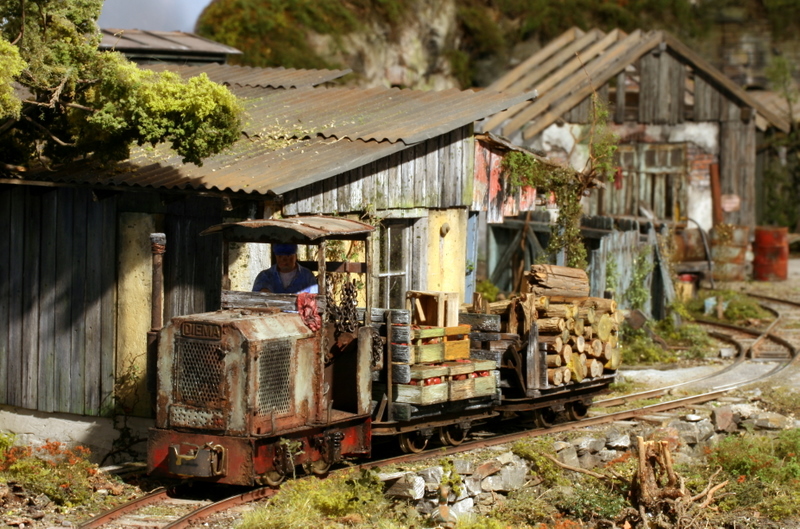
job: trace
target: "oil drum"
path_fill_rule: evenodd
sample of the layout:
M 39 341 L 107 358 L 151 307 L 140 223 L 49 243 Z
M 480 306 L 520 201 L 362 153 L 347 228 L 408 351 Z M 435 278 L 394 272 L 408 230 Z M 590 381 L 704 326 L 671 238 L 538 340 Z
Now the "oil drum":
M 764 281 L 787 280 L 789 251 L 788 238 L 788 227 L 756 227 L 755 231 L 753 271 L 754 280 Z

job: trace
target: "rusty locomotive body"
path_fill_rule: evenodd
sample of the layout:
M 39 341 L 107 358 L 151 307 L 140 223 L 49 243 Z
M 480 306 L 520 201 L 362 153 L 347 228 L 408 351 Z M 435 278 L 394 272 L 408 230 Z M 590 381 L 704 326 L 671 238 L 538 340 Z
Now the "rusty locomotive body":
M 372 308 L 370 304 L 373 275 L 369 265 L 371 225 L 339 218 L 308 217 L 292 219 L 252 221 L 216 226 L 205 232 L 223 234 L 225 250 L 230 242 L 299 243 L 319 246 L 317 262 L 303 263 L 317 271 L 319 292 L 329 295 L 289 295 L 223 291 L 220 311 L 173 318 L 159 333 L 157 345 L 156 422 L 148 441 L 148 466 L 151 474 L 239 485 L 278 484 L 299 465 L 312 472 L 324 474 L 332 464 L 345 458 L 370 456 L 375 437 L 396 437 L 404 451 L 421 451 L 433 436 L 445 444 L 459 444 L 473 425 L 504 414 L 531 414 L 541 426 L 549 423 L 556 411 L 566 409 L 575 418 L 584 414 L 594 395 L 608 387 L 613 375 L 584 383 L 550 388 L 540 375 L 544 355 L 537 352 L 534 335 L 509 340 L 509 352 L 498 356 L 499 362 L 480 360 L 424 364 L 422 355 L 442 350 L 451 342 L 461 351 L 481 335 L 468 326 L 412 328 L 409 311 Z M 325 262 L 326 246 L 329 240 L 364 241 L 365 263 Z M 405 341 L 430 344 L 417 346 L 418 364 L 396 363 L 409 349 L 398 345 L 405 331 Z M 340 289 L 353 273 L 364 279 L 362 297 L 355 297 L 352 289 Z M 332 288 L 331 284 L 339 286 L 338 302 Z M 356 308 L 357 299 L 362 299 L 364 308 Z

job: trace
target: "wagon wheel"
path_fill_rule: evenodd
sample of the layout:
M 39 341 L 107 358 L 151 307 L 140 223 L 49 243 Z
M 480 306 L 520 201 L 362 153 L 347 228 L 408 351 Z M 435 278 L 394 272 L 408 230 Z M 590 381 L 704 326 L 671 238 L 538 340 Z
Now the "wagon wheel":
M 427 447 L 428 438 L 416 431 L 411 432 L 405 432 L 400 434 L 398 439 L 401 450 L 405 453 L 420 453 Z
M 442 444 L 445 445 L 457 446 L 463 443 L 466 438 L 467 430 L 466 428 L 462 428 L 461 425 L 454 424 L 439 428 L 439 438 Z
M 568 404 L 567 409 L 568 415 L 571 420 L 577 421 L 585 418 L 588 414 L 589 407 L 583 404 L 585 403 L 578 401 L 576 401 Z
M 326 476 L 331 468 L 332 464 L 328 462 L 324 458 L 316 461 L 312 461 L 308 463 L 307 467 L 311 474 L 318 476 Z
M 552 408 L 546 407 L 548 408 L 541 408 L 534 410 L 534 418 L 536 425 L 540 428 L 547 428 L 552 427 L 555 422 L 556 416 L 556 412 Z
M 278 471 L 279 470 L 270 470 L 263 475 L 265 483 L 271 487 L 278 487 L 286 478 L 286 474 Z

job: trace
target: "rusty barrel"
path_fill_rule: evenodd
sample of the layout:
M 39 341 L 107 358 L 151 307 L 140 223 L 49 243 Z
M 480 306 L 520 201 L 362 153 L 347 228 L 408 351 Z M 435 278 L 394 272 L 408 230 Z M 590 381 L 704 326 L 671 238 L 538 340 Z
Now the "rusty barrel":
M 753 266 L 753 275 L 755 280 L 764 281 L 787 280 L 789 249 L 788 240 L 788 227 L 756 227 L 755 232 L 753 250 L 754 255 Z
M 714 263 L 713 276 L 715 280 L 724 281 L 745 281 L 746 257 L 749 241 L 749 227 L 736 225 L 720 225 L 715 227 L 710 231 L 711 247 L 711 252 Z

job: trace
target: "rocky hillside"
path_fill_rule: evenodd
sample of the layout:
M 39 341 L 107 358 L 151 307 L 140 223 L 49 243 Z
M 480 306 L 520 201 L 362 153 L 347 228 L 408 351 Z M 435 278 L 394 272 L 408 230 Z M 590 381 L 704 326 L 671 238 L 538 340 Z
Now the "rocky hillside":
M 733 4 L 727 0 L 676 0 L 668 3 L 655 0 L 598 2 L 591 0 L 455 0 L 351 0 L 347 2 L 311 2 L 304 0 L 214 0 L 201 15 L 196 28 L 197 33 L 243 50 L 242 63 L 250 66 L 300 68 L 349 67 L 356 73 L 345 81 L 362 86 L 395 86 L 425 89 L 462 88 L 486 86 L 509 68 L 570 27 L 610 29 L 667 29 L 703 54 L 707 59 L 740 83 L 750 87 L 765 87 L 766 69 L 773 54 L 786 54 L 795 63 L 800 62 L 797 30 L 800 25 L 800 3 L 750 0 Z

